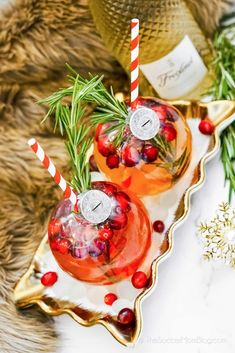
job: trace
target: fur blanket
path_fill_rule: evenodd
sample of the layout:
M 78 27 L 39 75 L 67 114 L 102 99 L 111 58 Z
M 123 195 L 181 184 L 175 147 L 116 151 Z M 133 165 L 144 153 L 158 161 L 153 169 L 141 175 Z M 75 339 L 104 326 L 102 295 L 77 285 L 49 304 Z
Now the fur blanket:
M 88 8 L 86 0 L 15 0 L 11 6 L 0 8 L 0 171 L 0 353 L 10 353 L 53 352 L 56 346 L 56 335 L 53 329 L 53 321 L 39 312 L 36 308 L 25 310 L 23 312 L 17 311 L 13 303 L 12 294 L 15 283 L 25 271 L 45 231 L 49 211 L 60 197 L 60 193 L 53 184 L 47 174 L 36 161 L 26 143 L 28 138 L 34 136 L 38 139 L 63 173 L 67 173 L 67 161 L 62 139 L 52 133 L 52 128 L 49 123 L 42 126 L 40 122 L 45 112 L 43 108 L 35 103 L 38 99 L 45 96 L 62 85 L 65 75 L 64 63 L 68 62 L 83 74 L 90 72 L 104 73 L 106 81 L 110 81 L 117 88 L 126 83 L 126 77 L 119 65 L 107 52 L 94 27 Z M 229 0 L 187 0 L 192 11 L 208 34 L 212 33 L 216 26 L 219 18 L 228 6 Z

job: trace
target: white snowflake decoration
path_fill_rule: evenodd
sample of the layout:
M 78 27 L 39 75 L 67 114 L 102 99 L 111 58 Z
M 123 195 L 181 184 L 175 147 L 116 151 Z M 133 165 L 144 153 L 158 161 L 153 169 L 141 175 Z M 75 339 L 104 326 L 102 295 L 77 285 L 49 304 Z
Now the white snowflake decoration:
M 203 257 L 207 259 L 221 260 L 227 264 L 235 268 L 235 210 L 227 203 L 222 203 L 216 213 L 215 217 L 211 220 L 205 223 L 201 223 L 199 230 L 204 249 Z

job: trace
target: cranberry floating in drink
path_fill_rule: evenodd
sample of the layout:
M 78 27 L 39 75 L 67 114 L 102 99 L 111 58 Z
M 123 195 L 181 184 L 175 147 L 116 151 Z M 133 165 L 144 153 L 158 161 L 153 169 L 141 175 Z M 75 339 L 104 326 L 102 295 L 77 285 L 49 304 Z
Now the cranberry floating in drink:
M 179 111 L 174 107 L 161 100 L 153 98 L 144 98 L 138 97 L 135 109 L 126 107 L 126 119 L 122 116 L 113 118 L 108 122 L 102 122 L 102 113 L 98 112 L 94 117 L 96 125 L 94 157 L 99 169 L 105 176 L 109 180 L 125 187 L 140 196 L 157 194 L 168 189 L 183 175 L 187 168 L 191 157 L 191 133 L 185 119 Z

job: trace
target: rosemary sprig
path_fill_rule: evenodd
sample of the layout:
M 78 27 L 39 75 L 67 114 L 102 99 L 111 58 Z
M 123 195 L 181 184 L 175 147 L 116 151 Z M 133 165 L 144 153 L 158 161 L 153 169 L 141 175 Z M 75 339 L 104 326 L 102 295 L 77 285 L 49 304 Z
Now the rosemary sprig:
M 207 93 L 213 97 L 213 99 L 218 100 L 222 99 L 233 100 L 235 99 L 235 21 L 231 24 L 222 26 L 220 30 L 215 34 L 214 41 L 214 46 L 216 57 L 212 64 L 215 72 L 216 78 L 212 86 Z M 231 201 L 232 194 L 235 192 L 235 169 L 234 165 L 235 161 L 235 122 L 234 122 L 224 130 L 221 135 L 221 161 L 222 161 L 225 174 L 225 181 L 229 181 L 229 201 Z M 232 15 L 233 19 L 235 19 L 235 14 Z
M 68 77 L 69 81 L 72 85 L 69 87 L 61 89 L 47 98 L 40 101 L 39 103 L 49 105 L 49 110 L 43 121 L 54 112 L 56 113 L 56 119 L 55 130 L 58 124 L 63 135 L 63 129 L 59 118 L 60 116 L 59 110 L 60 102 L 66 98 L 70 98 L 73 94 L 75 86 L 76 84 L 76 99 L 79 99 L 84 102 L 96 104 L 96 109 L 91 118 L 92 126 L 96 126 L 99 123 L 111 122 L 110 131 L 116 131 L 113 143 L 115 145 L 119 145 L 122 139 L 128 113 L 127 108 L 124 102 L 121 102 L 115 98 L 112 88 L 110 94 L 102 82 L 103 76 L 99 77 L 90 75 L 89 79 L 84 79 L 74 71 L 71 67 L 67 65 L 71 73 Z
M 182 168 L 185 168 L 185 166 L 188 162 L 189 161 L 185 158 L 186 156 L 187 149 L 186 147 L 184 151 L 178 159 L 172 159 L 168 161 L 162 162 L 160 162 L 152 163 L 156 166 L 161 168 L 168 169 L 170 172 L 174 177 L 175 178 L 179 166 L 182 166 Z M 160 158 L 163 160 L 164 161 L 164 158 Z
M 58 126 L 62 135 L 66 134 L 68 140 L 65 143 L 68 152 L 70 157 L 72 167 L 71 186 L 79 193 L 86 191 L 91 187 L 90 167 L 86 157 L 87 156 L 87 152 L 92 142 L 92 138 L 87 138 L 88 134 L 89 128 L 82 124 L 81 120 L 84 114 L 84 110 L 81 105 L 84 94 L 93 89 L 93 81 L 90 85 L 86 86 L 86 90 L 81 91 L 78 81 L 76 77 L 72 91 L 70 91 L 71 97 L 71 105 L 64 105 L 61 99 L 56 99 L 56 103 L 54 105 L 54 97 L 58 96 L 58 92 L 53 94 L 53 100 L 47 98 L 46 100 L 49 106 L 49 110 L 46 116 L 47 117 L 55 111 L 55 128 Z
M 61 101 L 67 97 L 71 97 L 74 90 L 74 86 L 76 82 L 77 96 L 85 102 L 97 104 L 97 112 L 93 115 L 92 120 L 93 124 L 97 124 L 97 121 L 102 122 L 112 121 L 115 122 L 121 122 L 124 124 L 128 115 L 127 108 L 125 103 L 121 102 L 115 98 L 112 88 L 111 89 L 111 93 L 109 93 L 102 82 L 103 76 L 99 77 L 90 75 L 89 79 L 84 79 L 74 71 L 71 67 L 67 65 L 72 74 L 68 76 L 68 80 L 72 85 L 69 87 L 61 89 L 53 94 L 49 97 L 38 102 L 44 104 L 49 104 L 50 108 L 44 120 L 53 112 L 55 111 L 57 103 Z
M 235 24 L 229 28 L 231 28 L 229 32 L 231 34 L 230 38 L 227 37 L 228 33 L 228 28 L 216 33 L 214 39 L 214 47 L 216 55 L 215 59 L 212 63 L 215 72 L 216 78 L 211 87 L 206 94 L 212 95 L 214 99 L 218 100 L 222 99 L 226 99 L 231 100 L 235 99 L 235 49 L 234 45 L 235 37 Z
M 221 138 L 221 159 L 223 164 L 225 176 L 225 180 L 228 180 L 230 185 L 229 190 L 229 201 L 231 201 L 232 195 L 234 191 L 235 193 L 235 170 L 234 166 L 235 160 L 235 122 L 234 122 L 222 133 Z
M 72 97 L 75 90 L 76 88 L 76 99 L 78 99 L 81 101 L 93 101 L 91 97 L 95 91 L 96 86 L 99 84 L 102 79 L 102 77 L 98 77 L 98 76 L 93 77 L 89 80 L 86 80 L 86 83 L 83 83 L 83 78 L 82 80 L 78 74 L 76 77 L 71 78 L 71 76 L 68 77 L 70 82 L 72 80 L 73 85 L 69 87 L 65 88 L 63 88 L 54 93 L 50 96 L 44 99 L 39 101 L 39 104 L 45 104 L 49 105 L 49 109 L 48 112 L 43 121 L 45 121 L 47 118 L 49 116 L 56 110 L 57 104 L 64 100 L 67 97 Z
M 44 120 L 53 113 L 55 113 L 55 128 L 59 127 L 62 135 L 63 135 L 65 128 L 71 146 L 73 143 L 72 138 L 66 128 L 67 126 L 71 129 L 71 125 L 68 120 L 66 110 L 61 103 L 66 99 L 72 99 L 72 109 L 71 114 L 74 111 L 73 102 L 81 101 L 83 102 L 96 104 L 96 109 L 91 118 L 92 126 L 95 126 L 100 123 L 103 124 L 108 122 L 111 123 L 106 129 L 106 133 L 113 133 L 113 140 L 112 142 L 116 148 L 121 146 L 124 136 L 124 132 L 127 124 L 128 112 L 126 104 L 124 102 L 120 102 L 114 95 L 112 87 L 110 93 L 105 87 L 102 82 L 102 77 L 94 76 L 90 75 L 88 79 L 83 78 L 79 75 L 69 66 L 70 74 L 68 78 L 71 85 L 69 87 L 61 89 L 40 102 L 41 103 L 49 105 L 49 110 Z M 158 135 L 151 142 L 158 147 L 160 160 L 165 163 L 169 163 L 173 166 L 173 162 L 175 158 L 175 148 L 162 136 Z M 71 150 L 67 147 L 74 165 L 78 167 L 75 157 Z M 76 178 L 73 179 L 75 185 L 78 181 L 78 174 Z M 73 120 L 73 124 L 75 124 L 75 120 Z M 70 132 L 74 131 L 75 127 Z
M 61 89 L 45 99 L 38 102 L 41 104 L 45 104 L 49 105 L 49 110 L 43 121 L 54 112 L 56 113 L 56 121 L 55 128 L 59 125 L 62 135 L 63 132 L 61 124 L 58 118 L 60 113 L 57 114 L 59 108 L 60 102 L 66 98 L 70 98 L 74 91 L 74 87 L 76 83 L 76 97 L 84 102 L 96 104 L 96 110 L 91 118 L 92 126 L 95 126 L 99 123 L 111 122 L 112 124 L 109 128 L 110 132 L 115 131 L 117 132 L 113 141 L 114 145 L 118 145 L 121 142 L 126 121 L 128 114 L 127 108 L 125 103 L 120 101 L 115 98 L 112 88 L 111 87 L 110 94 L 102 82 L 103 76 L 94 76 L 90 75 L 89 79 L 83 78 L 79 75 L 68 65 L 67 66 L 71 74 L 68 76 L 68 80 L 72 85 L 66 88 Z
M 162 135 L 158 134 L 151 140 L 154 145 L 158 148 L 159 152 L 159 156 L 161 160 L 171 163 L 175 158 L 175 151 L 170 143 L 167 142 L 166 138 Z

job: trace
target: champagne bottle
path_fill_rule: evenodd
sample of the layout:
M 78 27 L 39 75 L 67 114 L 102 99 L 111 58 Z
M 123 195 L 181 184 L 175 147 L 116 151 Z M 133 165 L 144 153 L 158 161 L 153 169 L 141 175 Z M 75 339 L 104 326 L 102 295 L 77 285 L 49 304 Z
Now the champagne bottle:
M 117 1 L 109 0 L 89 0 L 90 8 L 98 30 L 106 45 L 112 54 L 116 57 L 128 74 L 130 74 L 130 19 L 137 17 L 140 21 L 140 91 L 142 95 L 159 96 L 166 99 L 176 99 L 180 98 L 195 99 L 199 99 L 202 92 L 211 85 L 212 79 L 211 73 L 208 67 L 212 59 L 212 51 L 208 41 L 197 23 L 184 0 L 121 0 Z

